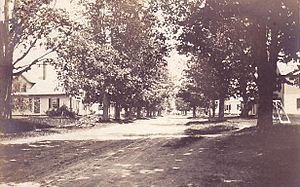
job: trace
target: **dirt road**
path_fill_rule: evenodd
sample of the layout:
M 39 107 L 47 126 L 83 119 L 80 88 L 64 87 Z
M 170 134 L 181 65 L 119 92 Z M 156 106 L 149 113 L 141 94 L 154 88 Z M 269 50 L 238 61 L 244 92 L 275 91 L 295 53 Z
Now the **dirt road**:
M 233 150 L 224 156 L 224 145 L 222 141 L 227 136 L 205 137 L 184 134 L 185 130 L 190 127 L 184 125 L 188 120 L 172 116 L 149 121 L 139 122 L 127 125 L 114 125 L 103 128 L 96 128 L 78 131 L 62 135 L 55 135 L 30 139 L 15 140 L 8 142 L 0 142 L 0 181 L 0 186 L 7 186 L 12 185 L 21 186 L 134 186 L 235 186 L 255 184 L 252 178 L 256 171 L 250 166 L 240 170 L 240 166 L 233 164 L 229 167 L 225 167 L 223 161 L 228 157 L 241 157 L 242 153 L 238 150 Z

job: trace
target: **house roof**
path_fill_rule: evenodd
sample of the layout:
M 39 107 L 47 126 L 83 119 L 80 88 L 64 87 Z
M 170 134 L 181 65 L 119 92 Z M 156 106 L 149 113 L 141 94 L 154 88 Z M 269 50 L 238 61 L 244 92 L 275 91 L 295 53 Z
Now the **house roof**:
M 31 80 L 31 79 L 26 76 L 22 74 L 19 76 L 21 77 L 26 81 L 29 83 L 34 84 L 35 84 L 35 82 Z
M 294 72 L 297 70 L 299 70 L 299 63 L 291 62 L 287 63 L 278 63 L 277 65 L 277 69 L 281 76 L 282 75 L 284 76 Z
M 21 95 L 59 95 L 66 94 L 65 90 L 61 84 L 60 85 L 58 81 L 48 80 L 41 80 L 37 82 L 36 82 L 31 89 L 30 89 L 25 93 Z

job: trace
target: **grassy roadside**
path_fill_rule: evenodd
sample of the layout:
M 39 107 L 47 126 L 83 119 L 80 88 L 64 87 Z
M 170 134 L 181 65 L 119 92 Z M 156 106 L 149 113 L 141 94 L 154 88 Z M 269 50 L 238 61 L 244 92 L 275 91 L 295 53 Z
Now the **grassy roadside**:
M 209 169 L 204 174 L 204 184 L 210 186 L 296 186 L 300 186 L 300 126 L 298 121 L 293 116 L 292 124 L 284 125 L 277 124 L 272 126 L 268 131 L 261 133 L 255 127 L 255 120 L 247 120 L 235 119 L 220 123 L 210 123 L 201 121 L 199 122 L 195 121 L 188 124 L 191 128 L 184 132 L 190 136 L 209 134 L 223 134 L 215 139 L 215 142 L 207 152 L 205 162 L 209 162 Z M 252 123 L 252 126 L 239 131 L 232 131 L 244 123 Z
M 0 139 L 8 139 L 21 137 L 34 136 L 38 136 L 61 132 L 67 130 L 71 124 L 75 122 L 75 120 L 71 119 L 63 118 L 35 117 L 31 117 L 29 118 L 10 119 L 8 120 L 0 120 Z
M 300 126 L 292 125 L 276 125 L 267 132 L 262 134 L 257 131 L 255 127 L 250 128 L 234 134 L 225 138 L 216 144 L 218 151 L 211 155 L 218 167 L 216 167 L 216 173 L 232 173 L 232 181 L 226 181 L 234 186 L 300 186 Z

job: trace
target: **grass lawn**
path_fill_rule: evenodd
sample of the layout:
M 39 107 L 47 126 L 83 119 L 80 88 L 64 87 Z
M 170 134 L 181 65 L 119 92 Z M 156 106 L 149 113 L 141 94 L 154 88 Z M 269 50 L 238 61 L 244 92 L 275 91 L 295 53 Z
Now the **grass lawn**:
M 261 134 L 253 127 L 232 135 L 217 143 L 219 153 L 212 155 L 218 165 L 216 173 L 221 172 L 234 170 L 235 175 L 234 176 L 237 180 L 235 181 L 238 186 L 238 181 L 249 181 L 246 183 L 241 182 L 241 184 L 248 186 L 300 186 L 300 126 L 294 125 L 274 125 L 268 132 Z
M 67 129 L 71 127 L 69 126 L 77 120 L 71 119 L 61 118 L 39 117 L 28 117 L 26 118 L 11 119 L 5 120 L 0 120 L 0 139 L 7 138 L 11 138 L 27 136 L 37 136 L 52 133 L 59 132 L 59 129 Z

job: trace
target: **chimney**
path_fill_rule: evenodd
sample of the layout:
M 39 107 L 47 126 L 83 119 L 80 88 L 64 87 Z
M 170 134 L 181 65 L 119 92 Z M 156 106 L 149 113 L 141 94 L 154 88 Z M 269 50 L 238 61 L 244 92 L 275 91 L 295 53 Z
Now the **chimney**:
M 43 71 L 42 80 L 46 80 L 46 62 L 43 62 Z

